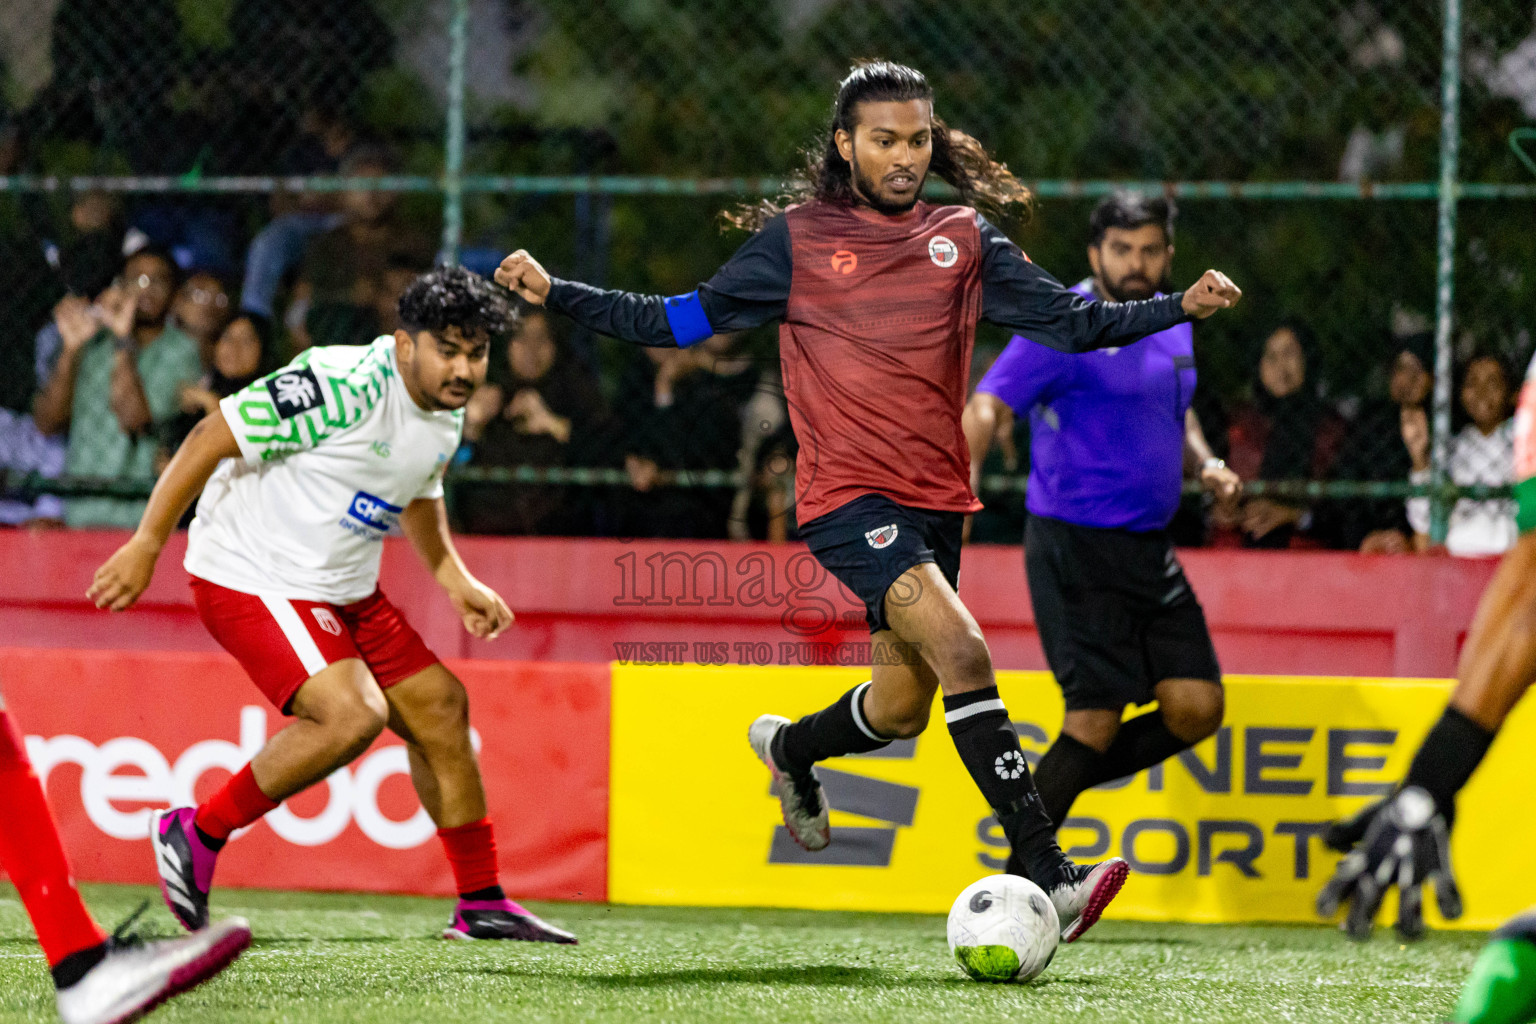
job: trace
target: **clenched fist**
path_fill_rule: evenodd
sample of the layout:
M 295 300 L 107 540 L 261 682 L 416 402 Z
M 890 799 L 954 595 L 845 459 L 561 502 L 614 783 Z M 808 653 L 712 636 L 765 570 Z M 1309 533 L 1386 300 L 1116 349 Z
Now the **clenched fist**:
M 1204 319 L 1219 309 L 1232 307 L 1240 300 L 1242 292 L 1227 276 L 1217 270 L 1208 270 L 1196 283 L 1185 291 L 1182 301 L 1182 308 L 1186 314 L 1197 319 Z
M 509 289 L 526 301 L 534 305 L 544 305 L 551 287 L 551 278 L 541 265 L 525 250 L 519 249 L 503 259 L 494 275 L 495 282 Z

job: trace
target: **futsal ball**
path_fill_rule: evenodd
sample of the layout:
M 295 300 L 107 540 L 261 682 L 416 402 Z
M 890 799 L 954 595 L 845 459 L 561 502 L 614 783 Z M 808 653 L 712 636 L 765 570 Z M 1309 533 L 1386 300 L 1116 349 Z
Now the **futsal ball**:
M 1051 961 L 1059 943 L 1060 927 L 1057 912 L 1047 895 L 1034 883 L 1017 875 L 1000 874 L 982 878 L 961 892 L 951 908 L 947 926 L 949 948 L 962 968 L 973 980 L 994 982 L 1027 981 L 1040 975 Z

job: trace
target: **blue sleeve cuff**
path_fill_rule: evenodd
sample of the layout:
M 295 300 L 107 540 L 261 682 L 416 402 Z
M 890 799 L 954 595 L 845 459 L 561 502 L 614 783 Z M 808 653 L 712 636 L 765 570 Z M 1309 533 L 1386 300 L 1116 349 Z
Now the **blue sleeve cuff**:
M 688 347 L 706 339 L 715 333 L 703 309 L 697 290 L 685 294 L 665 298 L 664 306 L 669 326 L 680 348 Z

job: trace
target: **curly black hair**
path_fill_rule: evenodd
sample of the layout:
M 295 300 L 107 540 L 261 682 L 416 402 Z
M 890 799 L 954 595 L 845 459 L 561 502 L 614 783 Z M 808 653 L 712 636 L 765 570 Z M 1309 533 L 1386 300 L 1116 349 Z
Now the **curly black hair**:
M 416 278 L 405 290 L 397 303 L 401 323 L 411 332 L 426 331 L 437 333 L 454 326 L 466 335 L 484 331 L 491 339 L 503 338 L 515 328 L 517 313 L 506 291 L 480 275 L 461 266 L 437 267 Z

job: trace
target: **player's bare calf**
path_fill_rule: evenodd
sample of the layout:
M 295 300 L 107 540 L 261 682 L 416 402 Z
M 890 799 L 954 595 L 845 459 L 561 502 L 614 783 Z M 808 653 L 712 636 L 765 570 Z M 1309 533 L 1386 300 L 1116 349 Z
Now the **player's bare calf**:
M 101 607 L 125 611 L 148 585 L 160 550 L 193 497 L 202 492 L 186 551 L 195 603 L 207 628 L 290 723 L 203 805 L 159 814 L 153 843 L 164 894 L 178 920 L 191 929 L 205 925 L 215 858 L 231 835 L 360 755 L 387 725 L 405 740 L 416 794 L 436 826 L 460 894 L 454 927 L 474 937 L 570 940 L 510 902 L 499 885 L 496 846 L 468 721 L 468 697 L 378 585 L 383 538 L 397 529 L 411 542 L 472 636 L 491 640 L 514 621 L 505 601 L 471 574 L 453 545 L 443 499 L 443 476 L 460 443 L 465 405 L 486 376 L 490 347 L 511 332 L 516 318 L 504 295 L 471 271 L 452 266 L 414 280 L 399 300 L 400 329 L 367 345 L 311 348 L 289 365 L 229 397 L 196 428 L 157 481 L 137 533 L 97 571 L 88 595 Z
M 1347 822 L 1334 823 L 1324 841 L 1346 855 L 1316 900 L 1319 913 L 1327 917 L 1349 903 L 1342 927 L 1355 938 L 1367 939 L 1387 889 L 1399 888 L 1398 933 L 1408 939 L 1424 934 L 1422 884 L 1432 885 L 1443 917 L 1458 918 L 1463 909 L 1450 858 L 1450 834 L 1455 822 L 1457 797 L 1482 762 L 1507 717 L 1536 681 L 1536 360 L 1531 361 L 1516 418 L 1515 451 L 1518 541 L 1506 554 L 1480 600 L 1458 665 L 1458 680 L 1449 704 L 1421 744 L 1398 791 Z

